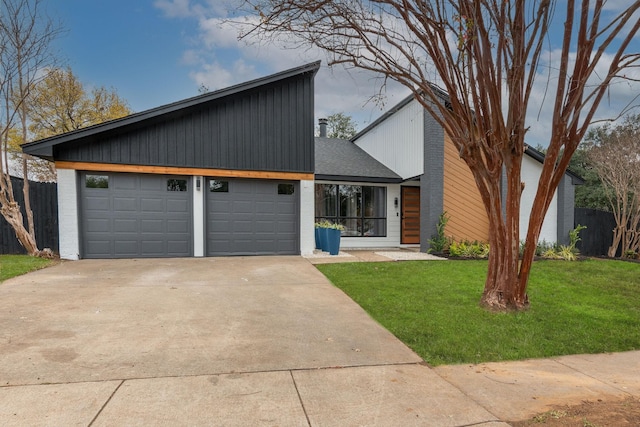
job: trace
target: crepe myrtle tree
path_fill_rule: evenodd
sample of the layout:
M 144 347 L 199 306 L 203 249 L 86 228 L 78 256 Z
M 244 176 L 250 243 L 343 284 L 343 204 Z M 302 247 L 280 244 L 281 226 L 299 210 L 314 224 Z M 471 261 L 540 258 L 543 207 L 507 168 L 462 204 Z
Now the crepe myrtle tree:
M 514 0 L 243 0 L 243 12 L 253 15 L 245 20 L 239 37 L 246 40 L 281 41 L 289 47 L 313 46 L 326 51 L 330 65 L 338 64 L 374 72 L 405 85 L 442 126 L 472 172 L 489 220 L 491 253 L 481 305 L 498 310 L 527 308 L 529 304 L 527 292 L 528 279 L 544 217 L 572 156 L 613 80 L 631 79 L 629 69 L 637 65 L 640 54 L 631 52 L 630 45 L 640 26 L 640 0 L 629 1 L 622 11 L 610 13 L 605 0 L 588 1 Z M 521 167 L 528 125 L 525 119 L 536 79 L 546 79 L 546 93 L 553 103 L 548 148 L 530 215 L 523 258 L 519 263 L 519 222 L 522 190 Z M 557 70 L 542 69 L 541 57 L 548 52 L 552 19 L 562 20 L 560 47 L 555 53 Z M 506 197 L 502 196 L 501 175 L 505 173 Z
M 585 145 L 590 148 L 588 154 L 591 165 L 604 184 L 605 194 L 609 204 L 609 209 L 612 213 L 616 223 L 613 232 L 612 243 L 608 250 L 608 257 L 615 257 L 618 250 L 624 256 L 629 253 L 640 253 L 640 114 L 626 116 L 623 122 L 614 127 L 606 125 L 595 128 L 589 131 L 585 140 Z
M 15 198 L 10 174 L 8 153 L 11 140 L 19 139 L 24 143 L 27 139 L 27 127 L 30 96 L 33 87 L 42 79 L 45 70 L 56 62 L 51 49 L 53 40 L 60 34 L 61 27 L 47 16 L 41 0 L 0 0 L 0 85 L 0 144 L 2 156 L 0 163 L 0 214 L 14 230 L 18 240 L 29 255 L 49 256 L 50 251 L 40 251 L 37 244 L 32 210 L 30 205 L 29 176 L 27 156 L 23 154 L 20 160 L 23 178 L 24 209 L 26 214 L 26 221 Z

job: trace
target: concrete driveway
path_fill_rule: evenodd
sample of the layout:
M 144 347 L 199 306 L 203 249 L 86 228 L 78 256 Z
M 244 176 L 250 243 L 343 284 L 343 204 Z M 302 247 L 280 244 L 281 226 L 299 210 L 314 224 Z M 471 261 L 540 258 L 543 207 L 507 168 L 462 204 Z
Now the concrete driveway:
M 0 286 L 0 425 L 239 425 L 313 426 L 318 425 L 498 425 L 495 417 L 420 362 L 420 358 L 377 323 L 302 257 L 224 258 L 129 260 L 87 260 L 65 263 L 4 282 Z

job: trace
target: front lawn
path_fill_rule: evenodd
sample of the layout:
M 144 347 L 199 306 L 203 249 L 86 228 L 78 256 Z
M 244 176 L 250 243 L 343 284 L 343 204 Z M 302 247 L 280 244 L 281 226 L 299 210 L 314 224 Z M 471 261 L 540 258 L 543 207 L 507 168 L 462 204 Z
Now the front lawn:
M 479 306 L 487 268 L 487 261 L 449 261 L 398 262 L 326 264 L 317 266 L 331 281 L 365 309 L 370 315 L 415 351 L 430 365 L 484 362 L 546 357 L 570 354 L 616 352 L 640 349 L 640 264 L 613 260 L 557 261 L 538 261 L 534 263 L 529 286 L 530 308 L 527 312 L 501 313 L 489 312 Z
M 52 264 L 53 260 L 23 255 L 0 255 L 0 282 L 13 277 L 46 267 Z

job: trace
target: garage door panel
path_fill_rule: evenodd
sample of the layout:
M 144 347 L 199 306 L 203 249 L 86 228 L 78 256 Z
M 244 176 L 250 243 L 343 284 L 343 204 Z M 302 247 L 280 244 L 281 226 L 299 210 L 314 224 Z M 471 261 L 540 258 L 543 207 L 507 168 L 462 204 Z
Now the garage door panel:
M 138 208 L 136 199 L 132 197 L 128 198 L 114 197 L 113 202 L 113 208 L 115 211 L 124 212 L 122 211 L 129 212 L 135 212 Z
M 223 255 L 293 254 L 299 254 L 299 226 L 298 213 L 299 197 L 296 193 L 288 195 L 278 195 L 278 185 L 282 181 L 248 180 L 228 180 L 228 191 L 220 190 L 221 186 L 215 186 L 217 191 L 207 191 L 206 211 L 207 245 L 207 256 Z M 212 189 L 212 183 L 204 187 Z
M 264 213 L 272 213 L 277 212 L 277 204 L 271 201 L 267 202 L 268 201 L 257 201 L 256 204 L 255 208 L 257 209 L 257 212 Z
M 110 200 L 108 197 L 100 196 L 87 196 L 86 199 L 88 203 L 86 209 L 96 211 L 104 211 L 110 209 Z
M 91 188 L 81 185 L 81 197 L 82 257 L 89 258 L 167 257 L 172 256 L 191 256 L 193 252 L 192 220 L 192 194 L 188 191 L 169 191 L 167 182 L 178 179 L 187 183 L 188 178 L 156 175 L 114 173 L 100 175 L 108 183 L 102 188 Z M 85 174 L 81 174 L 81 184 L 85 183 Z
M 110 221 L 107 219 L 102 219 L 96 218 L 98 219 L 92 219 L 88 221 L 85 228 L 90 231 L 96 233 L 105 232 L 109 232 L 110 228 Z
M 237 200 L 232 203 L 232 210 L 237 214 L 243 214 L 253 215 L 254 208 L 253 204 L 254 202 L 250 200 Z
M 140 243 L 142 247 L 142 251 L 149 254 L 154 254 L 160 256 L 164 254 L 166 249 L 164 243 L 164 239 L 162 239 L 160 235 L 157 240 L 142 240 Z
M 189 221 L 183 220 L 167 220 L 167 233 L 171 234 L 172 233 L 176 233 L 180 234 L 185 233 L 189 233 L 191 225 Z
M 169 213 L 187 213 L 189 210 L 189 206 L 185 204 L 183 199 L 167 199 L 166 202 L 166 211 Z
M 156 233 L 161 234 L 164 230 L 165 220 L 161 219 L 142 219 L 140 222 L 140 231 L 143 233 Z
M 125 255 L 134 256 L 138 254 L 139 250 L 139 246 L 137 241 L 129 240 L 116 240 L 114 243 L 114 251 L 121 256 Z
M 253 224 L 252 220 L 243 220 L 239 219 L 232 222 L 232 232 L 238 236 L 242 234 L 249 234 L 254 231 Z
M 166 185 L 167 179 L 173 179 L 169 177 L 163 177 L 163 179 L 156 179 L 159 178 L 155 175 L 139 175 L 139 186 L 140 190 L 145 191 L 150 191 L 157 192 L 161 191 L 166 190 Z
M 87 250 L 91 251 L 91 253 L 100 254 L 107 256 L 111 253 L 111 241 L 107 239 L 101 240 L 96 239 L 91 241 L 88 245 Z
M 165 211 L 164 207 L 165 203 L 164 200 L 159 199 L 155 198 L 143 198 L 140 200 L 141 206 L 141 212 L 160 213 L 164 213 Z
M 125 190 L 134 191 L 139 189 L 139 184 L 136 180 L 132 180 L 130 174 L 109 174 L 109 187 L 118 190 Z
M 138 226 L 138 222 L 134 219 L 115 219 L 113 222 L 113 231 L 116 232 L 135 233 Z
M 269 234 L 271 237 L 277 231 L 276 227 L 277 227 L 276 223 L 275 223 L 271 221 L 256 221 L 255 224 L 255 231 L 257 234 L 264 233 Z
M 297 225 L 292 222 L 280 222 L 277 224 L 277 228 L 276 232 L 280 235 L 286 234 L 288 233 L 292 234 L 296 232 Z

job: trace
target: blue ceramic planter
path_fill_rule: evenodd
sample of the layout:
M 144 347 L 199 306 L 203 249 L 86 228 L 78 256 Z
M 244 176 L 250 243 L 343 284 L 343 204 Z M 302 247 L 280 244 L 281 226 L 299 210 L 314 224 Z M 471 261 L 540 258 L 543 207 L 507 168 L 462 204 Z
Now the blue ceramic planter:
M 340 246 L 341 231 L 336 229 L 325 229 L 327 232 L 327 240 L 326 242 L 327 248 L 322 250 L 328 251 L 332 255 L 338 255 Z

